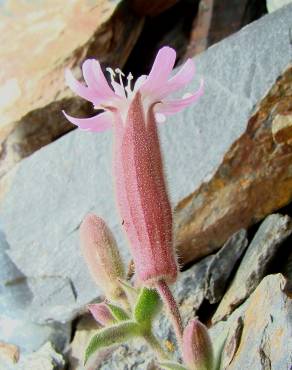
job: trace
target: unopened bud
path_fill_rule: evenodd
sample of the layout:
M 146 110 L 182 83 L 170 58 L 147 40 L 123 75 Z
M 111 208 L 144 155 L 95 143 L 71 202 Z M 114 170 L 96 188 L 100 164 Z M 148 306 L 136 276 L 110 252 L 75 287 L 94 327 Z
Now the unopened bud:
M 104 303 L 99 303 L 97 304 L 90 304 L 89 303 L 88 308 L 90 312 L 94 318 L 99 324 L 103 326 L 107 326 L 112 324 L 116 322 L 110 310 L 106 304 Z
M 118 299 L 123 295 L 123 291 L 117 279 L 123 279 L 125 275 L 124 268 L 115 240 L 110 230 L 107 226 L 103 219 L 93 214 L 88 214 L 83 221 L 80 228 L 80 236 L 82 252 L 92 276 L 97 284 L 104 292 L 107 298 L 112 299 Z
M 213 352 L 211 340 L 209 336 L 207 328 L 197 319 L 194 319 L 189 322 L 184 331 L 183 336 L 183 359 L 185 364 L 192 370 L 213 370 Z

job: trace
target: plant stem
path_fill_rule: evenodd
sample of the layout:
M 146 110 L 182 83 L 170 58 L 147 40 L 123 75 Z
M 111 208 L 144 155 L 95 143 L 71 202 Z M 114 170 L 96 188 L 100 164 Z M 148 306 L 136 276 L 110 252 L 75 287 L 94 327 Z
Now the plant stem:
M 161 297 L 166 308 L 173 326 L 177 339 L 178 344 L 181 350 L 182 347 L 182 343 L 183 327 L 181 316 L 176 302 L 172 294 L 172 293 L 167 284 L 164 280 L 159 280 L 156 284 L 156 288 Z
M 158 359 L 161 360 L 169 360 L 169 357 L 162 347 L 157 339 L 153 334 L 150 329 L 150 331 L 146 331 L 148 332 L 144 334 L 143 337 L 155 353 Z

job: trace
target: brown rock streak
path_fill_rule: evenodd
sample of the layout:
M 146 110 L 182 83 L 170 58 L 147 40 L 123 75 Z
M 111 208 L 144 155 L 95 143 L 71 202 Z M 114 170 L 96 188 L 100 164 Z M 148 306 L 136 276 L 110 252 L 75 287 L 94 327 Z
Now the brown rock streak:
M 225 155 L 221 164 L 212 179 L 207 183 L 203 183 L 200 188 L 179 203 L 176 208 L 175 217 L 177 245 L 184 263 L 204 256 L 220 248 L 227 239 L 235 232 L 241 228 L 246 228 L 262 219 L 273 211 L 282 207 L 291 201 L 292 195 L 292 147 L 287 143 L 279 143 L 275 141 L 272 132 L 272 123 L 275 116 L 283 114 L 292 110 L 292 66 L 290 65 L 276 82 L 264 99 L 260 102 L 255 112 L 249 120 L 246 131 L 233 144 Z

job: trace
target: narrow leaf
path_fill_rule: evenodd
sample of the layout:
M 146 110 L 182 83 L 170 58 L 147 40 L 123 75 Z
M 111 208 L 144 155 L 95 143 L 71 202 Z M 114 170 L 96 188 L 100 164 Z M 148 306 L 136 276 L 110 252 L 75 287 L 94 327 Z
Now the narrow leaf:
M 126 311 L 120 307 L 116 305 L 108 303 L 106 303 L 106 304 L 110 310 L 115 319 L 119 321 L 125 321 L 130 319 L 130 318 Z
M 186 368 L 180 364 L 175 362 L 166 361 L 164 362 L 159 362 L 158 364 L 162 369 L 171 370 L 187 370 L 187 368 Z
M 102 329 L 95 335 L 93 337 L 90 341 L 86 349 L 85 354 L 85 359 L 84 363 L 86 364 L 90 356 L 100 349 L 106 347 L 123 342 L 132 338 L 140 335 L 139 325 L 136 323 L 131 321 L 127 321 L 113 326 Z
M 134 311 L 134 317 L 138 323 L 145 325 L 150 325 L 155 315 L 159 312 L 162 305 L 160 298 L 156 290 L 143 287 L 139 295 Z

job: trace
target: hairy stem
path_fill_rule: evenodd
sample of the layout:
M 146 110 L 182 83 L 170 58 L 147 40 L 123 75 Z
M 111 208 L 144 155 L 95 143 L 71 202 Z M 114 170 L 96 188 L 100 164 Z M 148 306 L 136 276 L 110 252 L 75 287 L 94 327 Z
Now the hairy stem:
M 153 334 L 151 331 L 149 331 L 142 336 L 155 353 L 158 359 L 161 360 L 168 360 L 169 358 L 169 357 L 162 347 L 157 339 Z
M 177 339 L 178 344 L 181 350 L 182 344 L 183 326 L 181 316 L 176 302 L 172 294 L 172 293 L 167 284 L 164 280 L 159 280 L 156 284 L 156 288 L 161 297 L 166 308 L 174 329 Z

